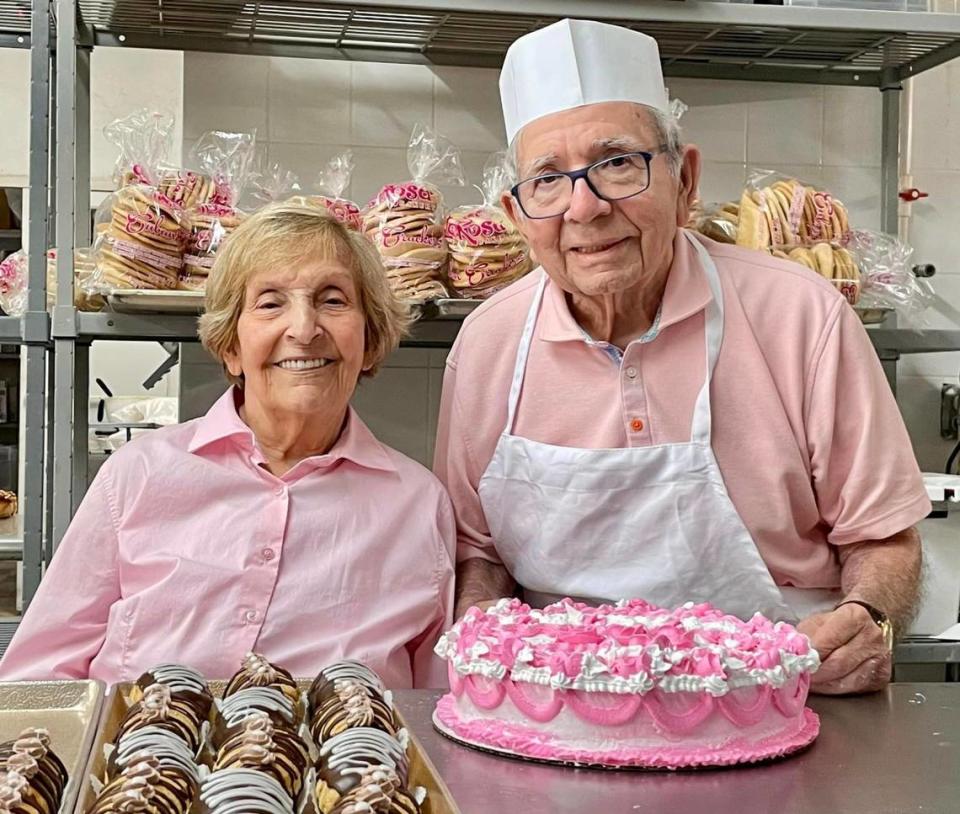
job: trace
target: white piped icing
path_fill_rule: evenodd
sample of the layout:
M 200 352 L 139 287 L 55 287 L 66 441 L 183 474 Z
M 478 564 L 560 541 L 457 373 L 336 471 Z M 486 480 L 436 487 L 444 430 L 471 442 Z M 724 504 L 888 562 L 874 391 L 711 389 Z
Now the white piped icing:
M 246 814 L 253 809 L 267 811 L 271 814 L 293 814 L 293 802 L 277 780 L 268 774 L 257 770 L 228 768 L 213 772 L 205 778 L 201 787 L 200 799 L 207 807 L 211 814 Z
M 289 697 L 276 687 L 268 686 L 266 687 L 251 687 L 240 690 L 230 696 L 219 701 L 219 711 L 228 726 L 233 726 L 241 722 L 256 711 L 274 712 L 292 724 L 295 718 L 295 714 L 293 704 Z
M 206 681 L 200 673 L 186 666 L 175 664 L 163 664 L 154 667 L 149 671 L 153 676 L 154 682 L 168 686 L 172 692 L 187 691 L 202 694 L 208 692 Z
M 635 600 L 595 608 L 567 599 L 538 611 L 516 600 L 504 599 L 484 612 L 474 608 L 439 640 L 434 652 L 449 661 L 458 674 L 499 680 L 505 678 L 563 690 L 643 695 L 656 688 L 666 692 L 703 692 L 718 697 L 740 687 L 763 685 L 779 688 L 797 674 L 815 671 L 821 662 L 806 637 L 784 622 L 773 623 L 758 614 L 746 622 L 705 605 L 686 604 L 672 612 Z

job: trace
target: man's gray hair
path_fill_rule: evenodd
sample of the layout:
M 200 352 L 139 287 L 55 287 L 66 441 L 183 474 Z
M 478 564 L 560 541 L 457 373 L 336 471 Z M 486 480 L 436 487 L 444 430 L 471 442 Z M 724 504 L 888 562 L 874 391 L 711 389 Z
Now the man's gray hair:
M 683 152 L 684 147 L 681 130 L 678 118 L 670 113 L 654 108 L 643 105 L 637 105 L 646 111 L 656 130 L 657 136 L 667 158 L 669 169 L 674 176 L 678 175 L 682 164 Z M 519 138 L 515 137 L 509 146 L 510 166 L 512 183 L 516 183 L 520 180 L 519 175 L 518 144 Z

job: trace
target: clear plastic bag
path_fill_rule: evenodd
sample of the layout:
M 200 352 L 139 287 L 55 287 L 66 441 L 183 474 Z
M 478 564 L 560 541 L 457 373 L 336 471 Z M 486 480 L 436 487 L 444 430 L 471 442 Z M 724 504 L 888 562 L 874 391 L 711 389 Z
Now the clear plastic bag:
M 692 209 L 690 217 L 686 227 L 718 242 L 729 244 L 736 244 L 739 219 L 739 204 L 735 202 L 714 203 L 704 204 L 698 200 Z
M 460 207 L 452 211 L 446 218 L 444 232 L 449 251 L 448 280 L 453 293 L 462 297 L 482 299 L 487 298 L 529 272 L 533 267 L 527 245 L 522 236 L 499 205 L 501 193 L 508 187 L 511 171 L 509 155 L 504 152 L 492 154 L 484 167 L 481 191 L 485 202 L 481 205 Z
M 447 261 L 447 247 L 444 235 L 443 198 L 435 184 L 464 185 L 460 151 L 446 139 L 418 123 L 413 130 L 407 153 L 408 166 L 413 180 L 403 183 L 385 185 L 363 211 L 363 230 L 379 249 L 391 284 L 398 297 L 413 303 L 446 296 L 446 289 L 442 281 Z
M 343 197 L 343 192 L 349 187 L 355 165 L 352 149 L 333 155 L 318 175 L 316 186 L 319 195 L 295 196 L 292 200 L 308 206 L 322 207 L 351 230 L 359 232 L 363 230 L 361 210 L 355 203 Z
M 829 280 L 853 306 L 858 303 L 862 289 L 861 273 L 857 256 L 845 247 L 851 232 L 846 207 L 827 190 L 819 189 L 798 179 L 767 170 L 753 170 L 741 197 L 737 215 L 737 245 L 767 251 L 775 256 L 802 264 Z
M 126 186 L 106 198 L 97 211 L 95 228 L 96 238 L 94 246 L 96 269 L 84 288 L 88 294 L 104 294 L 115 288 L 168 290 L 177 288 L 181 269 L 186 236 L 184 210 L 154 187 L 140 184 Z
M 120 188 L 129 184 L 158 185 L 160 168 L 167 162 L 173 143 L 174 118 L 170 114 L 143 108 L 138 110 L 123 118 L 112 121 L 103 130 L 105 137 L 119 148 L 119 154 L 115 163 L 114 176 L 115 188 Z
M 934 303 L 936 296 L 929 282 L 914 275 L 910 261 L 913 251 L 911 247 L 891 235 L 873 231 L 856 229 L 851 232 L 846 243 L 847 248 L 858 260 L 863 281 L 862 292 L 858 307 L 861 312 L 877 310 L 893 309 L 909 323 L 919 326 L 924 323 L 923 312 Z
M 74 253 L 74 304 L 81 311 L 98 311 L 103 309 L 106 303 L 101 295 L 91 292 L 91 279 L 96 271 L 96 266 L 93 248 L 75 248 Z M 47 308 L 52 308 L 56 303 L 57 277 L 57 249 L 47 249 Z
M 773 255 L 805 266 L 831 282 L 844 296 L 851 305 L 857 305 L 862 291 L 862 278 L 857 258 L 845 247 L 825 242 L 821 242 L 806 246 L 786 247 L 772 250 Z
M 249 178 L 254 154 L 255 139 L 252 134 L 230 133 L 212 131 L 201 137 L 193 151 L 194 159 L 212 183 L 213 193 L 209 200 L 185 207 L 185 247 L 178 285 L 181 290 L 203 291 L 217 252 L 227 238 L 247 216 L 236 205 Z
M 6 315 L 17 317 L 22 316 L 26 309 L 28 270 L 28 258 L 26 252 L 21 249 L 8 256 L 0 264 L 0 307 Z
M 256 151 L 245 190 L 240 199 L 240 206 L 247 211 L 254 211 L 273 202 L 286 200 L 302 191 L 299 177 L 278 163 L 270 163 L 265 151 Z

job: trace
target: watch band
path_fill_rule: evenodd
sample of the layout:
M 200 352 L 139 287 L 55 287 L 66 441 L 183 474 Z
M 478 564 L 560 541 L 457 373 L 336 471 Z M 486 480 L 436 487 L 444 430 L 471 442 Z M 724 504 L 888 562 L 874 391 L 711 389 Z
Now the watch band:
M 894 641 L 894 635 L 893 624 L 889 618 L 885 613 L 874 606 L 864 601 L 855 599 L 843 600 L 835 606 L 834 610 L 848 604 L 855 604 L 864 608 L 870 615 L 872 619 L 881 630 L 888 650 L 892 652 Z

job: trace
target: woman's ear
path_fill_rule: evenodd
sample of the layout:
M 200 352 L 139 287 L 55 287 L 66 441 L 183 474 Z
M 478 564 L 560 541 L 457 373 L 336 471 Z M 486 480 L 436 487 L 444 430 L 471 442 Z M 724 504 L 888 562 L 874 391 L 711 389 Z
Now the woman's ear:
M 233 376 L 242 379 L 243 373 L 240 357 L 237 349 L 233 348 L 223 354 L 223 363 L 228 372 Z

